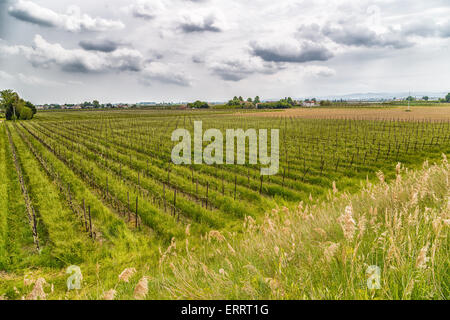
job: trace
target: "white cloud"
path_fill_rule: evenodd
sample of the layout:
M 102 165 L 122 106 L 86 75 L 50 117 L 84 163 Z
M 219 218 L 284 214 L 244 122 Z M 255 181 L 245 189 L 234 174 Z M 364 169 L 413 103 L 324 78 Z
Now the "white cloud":
M 32 75 L 26 75 L 22 73 L 19 73 L 15 76 L 12 75 L 4 71 L 0 70 L 0 80 L 6 81 L 8 84 L 17 83 L 17 82 L 28 85 L 33 86 L 40 86 L 53 87 L 60 86 L 65 85 L 63 84 L 65 83 L 48 80 Z
M 157 0 L 137 0 L 132 4 L 123 8 L 125 12 L 126 11 L 131 13 L 135 17 L 149 20 L 155 18 L 159 15 L 165 10 L 165 6 L 161 1 Z
M 8 81 L 13 79 L 13 76 L 8 73 L 4 71 L 0 70 L 0 80 L 3 80 Z
M 173 64 L 165 64 L 158 62 L 150 62 L 142 71 L 140 78 L 141 82 L 146 85 L 151 85 L 155 81 L 170 84 L 182 86 L 190 86 L 192 82 L 192 78 L 182 71 L 179 65 Z
M 113 52 L 99 52 L 87 51 L 79 49 L 75 49 L 71 50 L 63 48 L 60 44 L 54 44 L 47 42 L 41 35 L 35 35 L 33 47 L 19 46 L 0 46 L 0 51 L 9 54 L 23 54 L 35 67 L 48 68 L 54 65 L 60 67 L 63 71 L 72 72 L 81 72 L 85 73 L 94 72 L 121 71 L 138 71 L 142 68 L 143 58 L 140 52 L 131 49 L 123 48 L 117 50 Z
M 22 54 L 34 67 L 47 68 L 58 65 L 64 72 L 78 73 L 98 73 L 115 71 L 116 72 L 128 71 L 135 72 L 141 81 L 146 84 L 150 84 L 155 81 L 183 86 L 187 86 L 191 85 L 192 78 L 181 71 L 180 65 L 176 64 L 156 62 L 145 60 L 141 53 L 136 50 L 125 48 L 121 48 L 112 52 L 88 51 L 77 49 L 70 50 L 64 48 L 59 44 L 54 44 L 47 42 L 41 35 L 36 35 L 34 39 L 34 43 L 32 47 L 20 46 L 10 46 L 0 45 L 0 51 L 9 54 Z M 35 77 L 19 74 L 18 78 L 24 83 L 36 85 L 40 83 L 48 85 L 49 83 Z
M 70 6 L 67 10 L 66 14 L 61 14 L 47 8 L 38 5 L 31 1 L 19 0 L 9 7 L 8 11 L 10 15 L 20 20 L 46 27 L 57 27 L 71 32 L 92 31 L 102 31 L 122 29 L 125 27 L 121 21 L 109 20 L 98 17 L 94 18 L 86 14 L 81 13 L 80 7 L 74 6 Z
M 36 76 L 31 75 L 27 75 L 20 73 L 17 75 L 17 79 L 21 82 L 28 85 L 35 86 L 41 86 L 56 87 L 64 85 L 63 83 L 44 79 Z
M 255 74 L 274 74 L 284 67 L 270 62 L 265 62 L 259 58 L 245 55 L 240 56 L 236 56 L 220 57 L 213 58 L 206 62 L 207 68 L 215 75 L 226 81 L 239 81 Z
M 336 75 L 336 71 L 333 69 L 325 66 L 311 65 L 310 66 L 306 66 L 302 67 L 301 72 L 302 73 L 306 75 L 309 75 L 317 77 L 331 77 Z

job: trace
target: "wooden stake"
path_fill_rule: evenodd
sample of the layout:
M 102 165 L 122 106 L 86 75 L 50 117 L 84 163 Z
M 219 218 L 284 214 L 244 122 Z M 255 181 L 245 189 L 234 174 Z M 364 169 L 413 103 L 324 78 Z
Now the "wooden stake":
M 234 192 L 234 200 L 236 200 L 237 186 L 237 175 L 235 175 Z
M 130 200 L 129 191 L 127 192 L 127 196 L 128 212 L 128 221 L 132 220 L 131 219 L 130 212 L 131 211 L 130 208 Z
M 206 209 L 208 209 L 208 201 L 209 187 L 209 182 L 207 182 L 206 191 Z
M 163 189 L 164 205 L 164 209 L 165 213 L 167 211 L 166 204 L 166 193 L 165 191 L 166 187 L 164 183 L 163 184 Z
M 135 218 L 135 227 L 138 228 L 138 197 L 136 197 L 136 203 Z
M 85 199 L 83 199 L 83 206 L 84 218 L 84 222 L 86 233 L 88 230 L 87 219 L 86 212 Z
M 263 181 L 263 177 L 261 174 L 260 179 L 260 188 L 259 193 L 262 194 Z
M 174 201 L 173 205 L 174 207 L 174 216 L 176 212 L 176 201 L 177 191 L 175 188 L 174 195 Z M 179 216 L 178 217 L 179 219 Z
M 93 237 L 92 230 L 92 226 L 91 215 L 91 211 L 90 204 L 88 207 L 89 221 L 90 236 L 91 238 Z

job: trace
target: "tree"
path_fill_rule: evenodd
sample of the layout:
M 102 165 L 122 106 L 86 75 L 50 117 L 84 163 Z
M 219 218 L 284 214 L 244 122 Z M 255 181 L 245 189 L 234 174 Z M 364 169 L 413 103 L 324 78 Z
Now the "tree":
M 27 107 L 23 107 L 20 112 L 20 120 L 28 120 L 32 119 L 33 115 L 33 110 Z
M 292 108 L 292 105 L 287 102 L 287 99 L 281 99 L 280 101 L 276 102 L 272 102 L 260 103 L 259 106 L 260 109 L 285 109 Z
M 259 95 L 258 97 L 257 95 L 254 100 L 255 105 L 256 104 L 261 102 L 260 99 Z
M 7 120 L 11 120 L 16 112 L 15 108 L 18 100 L 18 94 L 11 90 L 4 90 L 0 92 L 1 101 L 0 102 L 0 109 L 2 109 L 5 111 L 5 115 Z
M 448 93 L 445 98 L 445 101 L 449 103 L 450 103 L 450 93 Z
M 198 100 L 193 103 L 189 103 L 186 105 L 190 108 L 200 109 L 204 109 L 209 108 L 209 104 L 206 102 L 200 101 Z
M 429 97 L 428 96 L 424 96 L 422 99 L 425 101 L 428 101 L 429 99 Z
M 35 105 L 28 101 L 26 101 L 25 104 L 26 107 L 32 110 L 33 114 L 33 115 L 37 113 L 37 109 L 36 109 Z
M 239 101 L 243 102 L 244 101 L 242 97 L 243 96 L 239 96 Z
M 93 107 L 96 108 L 100 108 L 100 104 L 98 100 L 94 100 L 92 103 Z
M 232 101 L 231 99 L 227 104 L 229 106 L 240 106 L 242 102 L 235 96 Z
M 415 99 L 415 98 L 411 96 L 408 96 L 406 100 L 411 102 L 416 100 Z
M 252 103 L 252 101 L 253 103 L 252 98 L 249 97 L 247 100 L 247 102 L 248 102 Z
M 17 119 L 17 115 L 19 111 L 18 108 L 19 97 L 18 96 L 14 91 L 10 90 L 5 90 L 1 92 L 1 103 L 2 107 L 5 111 L 5 115 L 7 120 L 13 120 Z
M 27 102 L 20 98 L 18 94 L 11 90 L 5 90 L 0 92 L 0 109 L 3 109 L 5 112 L 5 116 L 7 120 L 13 120 L 20 119 L 27 120 L 31 119 L 35 113 L 36 108 L 34 106 L 31 102 Z

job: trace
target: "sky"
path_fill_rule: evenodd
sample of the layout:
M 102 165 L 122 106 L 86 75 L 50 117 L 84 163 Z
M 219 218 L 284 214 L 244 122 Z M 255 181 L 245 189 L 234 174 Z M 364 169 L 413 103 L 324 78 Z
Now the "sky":
M 0 89 L 11 88 L 33 103 L 77 103 L 96 99 L 102 103 L 135 102 L 145 101 L 170 102 L 202 100 L 211 101 L 226 101 L 234 96 L 253 97 L 258 95 L 263 99 L 273 99 L 285 97 L 309 97 L 371 92 L 450 91 L 450 0 L 259 0 L 246 1 L 238 0 L 41 0 L 0 0 Z

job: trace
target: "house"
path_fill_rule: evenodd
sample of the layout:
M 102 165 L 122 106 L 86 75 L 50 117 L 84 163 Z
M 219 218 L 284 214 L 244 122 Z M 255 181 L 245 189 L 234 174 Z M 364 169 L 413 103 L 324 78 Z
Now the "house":
M 313 107 L 317 106 L 315 101 L 313 101 L 305 100 L 302 104 L 302 106 L 307 107 Z

